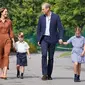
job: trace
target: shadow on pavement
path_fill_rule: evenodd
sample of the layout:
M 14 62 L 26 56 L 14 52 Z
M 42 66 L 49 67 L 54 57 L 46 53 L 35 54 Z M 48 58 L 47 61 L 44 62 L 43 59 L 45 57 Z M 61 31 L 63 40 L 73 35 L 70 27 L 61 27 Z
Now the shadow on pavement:
M 24 76 L 24 79 L 29 78 L 40 78 L 40 76 Z M 13 77 L 8 77 L 8 79 L 19 79 L 21 78 Z
M 72 79 L 73 81 L 73 77 L 53 77 L 53 79 Z

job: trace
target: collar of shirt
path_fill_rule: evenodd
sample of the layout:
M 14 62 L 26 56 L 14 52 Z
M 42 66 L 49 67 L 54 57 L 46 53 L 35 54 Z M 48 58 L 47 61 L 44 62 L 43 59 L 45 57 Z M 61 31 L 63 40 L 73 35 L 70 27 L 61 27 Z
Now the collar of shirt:
M 81 38 L 81 34 L 80 36 L 76 36 L 76 38 Z
M 20 42 L 20 41 L 17 42 L 21 43 L 25 43 L 25 41 Z
M 2 22 L 1 18 L 0 17 L 0 22 Z M 5 19 L 5 23 L 7 20 L 8 19 Z

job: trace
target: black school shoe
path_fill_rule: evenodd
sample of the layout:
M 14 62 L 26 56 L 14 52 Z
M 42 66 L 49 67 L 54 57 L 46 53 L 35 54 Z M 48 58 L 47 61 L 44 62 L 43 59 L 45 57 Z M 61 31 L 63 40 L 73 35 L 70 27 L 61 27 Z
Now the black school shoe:
M 43 75 L 41 79 L 44 80 L 48 80 L 48 76 L 47 75 Z
M 80 75 L 75 75 L 74 80 L 74 82 L 81 82 L 80 79 Z
M 81 82 L 80 77 L 80 75 L 77 75 L 77 82 Z
M 74 82 L 81 82 L 81 80 L 79 79 L 74 79 Z
M 74 78 L 74 82 L 78 82 L 77 78 Z
M 50 76 L 48 76 L 48 80 L 52 80 L 52 77 Z
M 21 73 L 21 77 L 19 78 L 23 79 L 24 77 L 23 78 L 23 73 Z

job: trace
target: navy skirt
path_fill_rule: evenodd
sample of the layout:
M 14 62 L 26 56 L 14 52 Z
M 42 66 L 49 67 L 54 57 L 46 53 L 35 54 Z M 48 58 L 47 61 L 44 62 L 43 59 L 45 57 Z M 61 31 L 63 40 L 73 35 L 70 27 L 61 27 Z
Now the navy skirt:
M 17 55 L 17 65 L 23 66 L 27 66 L 27 57 L 26 53 L 21 53 L 17 52 L 16 57 Z

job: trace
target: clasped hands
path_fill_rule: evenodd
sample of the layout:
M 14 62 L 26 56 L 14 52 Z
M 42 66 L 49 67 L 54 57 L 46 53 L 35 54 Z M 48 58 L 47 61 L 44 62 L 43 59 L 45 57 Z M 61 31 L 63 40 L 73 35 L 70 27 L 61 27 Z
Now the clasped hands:
M 59 44 L 63 44 L 63 40 L 61 39 L 59 39 Z

